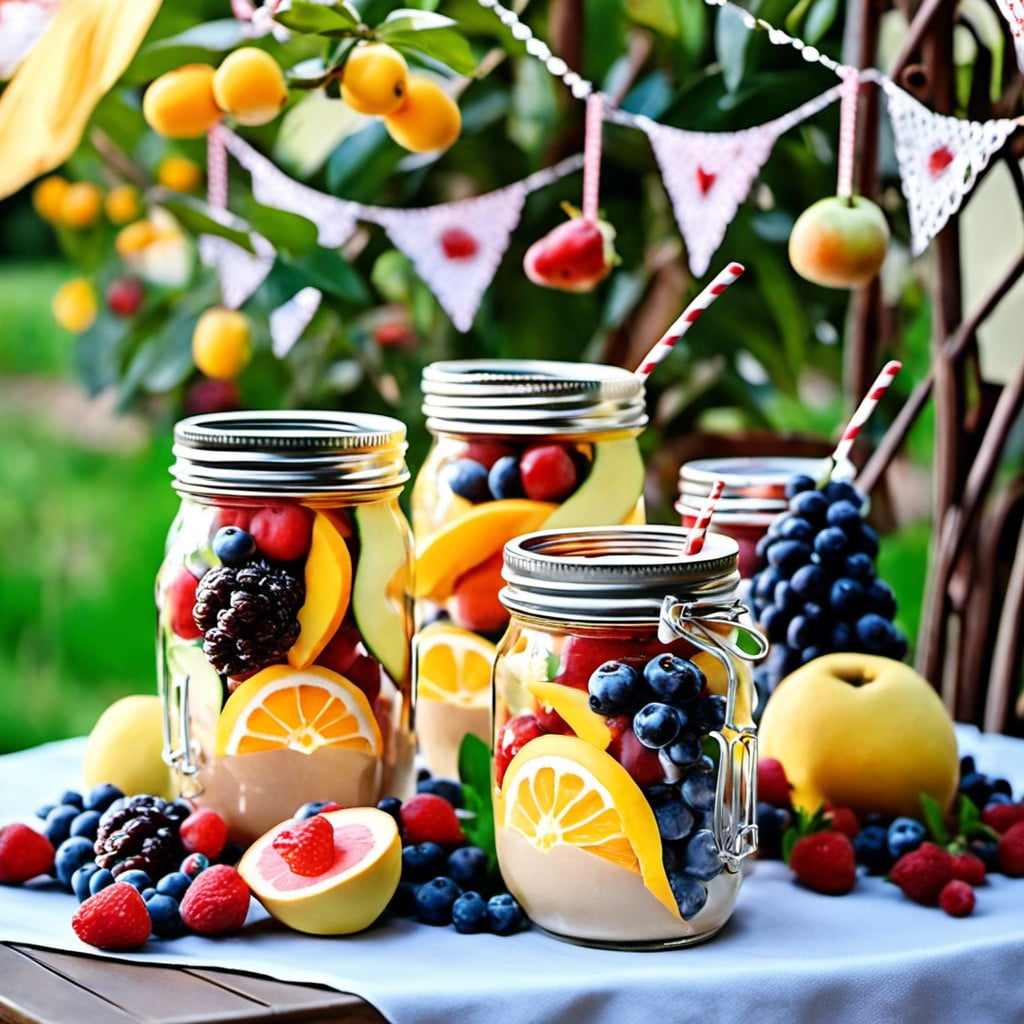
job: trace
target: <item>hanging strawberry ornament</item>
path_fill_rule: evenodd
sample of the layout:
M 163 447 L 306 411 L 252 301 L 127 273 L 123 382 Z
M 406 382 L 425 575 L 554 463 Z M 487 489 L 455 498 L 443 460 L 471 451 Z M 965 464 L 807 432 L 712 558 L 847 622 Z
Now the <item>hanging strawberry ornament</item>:
M 614 248 L 615 231 L 612 225 L 598 218 L 598 202 L 601 152 L 602 100 L 598 94 L 592 92 L 587 99 L 584 156 L 583 212 L 566 205 L 570 220 L 556 227 L 530 247 L 524 257 L 524 270 L 529 280 L 538 285 L 574 292 L 589 292 L 620 262 Z

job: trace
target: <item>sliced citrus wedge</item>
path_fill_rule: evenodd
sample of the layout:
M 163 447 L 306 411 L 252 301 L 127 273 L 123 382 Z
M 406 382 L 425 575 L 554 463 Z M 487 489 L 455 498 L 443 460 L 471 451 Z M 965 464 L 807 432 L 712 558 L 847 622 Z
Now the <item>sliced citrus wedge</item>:
M 606 750 L 611 742 L 612 734 L 603 717 L 591 710 L 588 691 L 554 682 L 531 680 L 526 683 L 527 688 L 544 710 L 553 710 L 566 722 L 577 736 L 600 750 Z
M 512 760 L 504 777 L 502 789 L 495 797 L 495 814 L 498 825 L 517 832 L 536 848 L 544 852 L 559 844 L 572 846 L 640 875 L 647 889 L 677 918 L 681 919 L 663 864 L 661 841 L 655 817 L 641 790 L 622 766 L 610 756 L 579 737 L 550 734 L 529 741 Z
M 367 699 L 359 688 L 339 674 L 316 665 L 299 671 L 279 664 L 264 669 L 242 683 L 228 699 L 217 722 L 216 751 L 217 755 L 240 754 L 286 748 L 308 754 L 323 746 L 346 749 L 379 757 L 382 752 L 381 734 Z
M 488 707 L 490 702 L 491 672 L 496 652 L 495 646 L 472 632 L 444 623 L 436 623 L 427 627 L 420 633 L 417 644 L 417 694 L 419 698 L 425 698 L 468 707 Z

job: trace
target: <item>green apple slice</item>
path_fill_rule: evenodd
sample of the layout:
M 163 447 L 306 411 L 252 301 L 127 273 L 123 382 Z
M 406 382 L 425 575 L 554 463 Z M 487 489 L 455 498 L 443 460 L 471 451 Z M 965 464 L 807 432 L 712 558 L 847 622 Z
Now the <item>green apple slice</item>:
M 550 515 L 541 528 L 548 529 L 610 525 L 621 523 L 632 511 L 643 491 L 644 467 L 637 443 L 633 437 L 595 443 L 589 475 L 579 488 Z

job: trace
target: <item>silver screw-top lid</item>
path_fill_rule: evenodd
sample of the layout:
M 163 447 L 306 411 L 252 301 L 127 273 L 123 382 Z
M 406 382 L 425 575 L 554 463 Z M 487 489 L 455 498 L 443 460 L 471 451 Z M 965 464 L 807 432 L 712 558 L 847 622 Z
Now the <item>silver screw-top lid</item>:
M 499 434 L 515 436 L 580 435 L 605 431 L 641 431 L 647 422 L 643 380 L 623 368 L 600 364 L 508 359 L 442 361 L 427 366 L 422 374 L 423 409 L 428 429 L 435 433 L 468 434 Z
M 410 477 L 405 461 L 405 425 L 394 418 L 371 414 L 325 411 L 288 410 L 284 411 L 244 411 L 203 415 L 184 419 L 175 425 L 173 453 L 175 461 L 171 468 L 176 491 L 197 497 L 286 495 L 291 496 L 316 495 L 338 492 L 360 494 L 400 488 Z
M 719 479 L 723 481 L 724 487 L 720 501 L 739 502 L 746 500 L 765 509 L 784 509 L 788 503 L 784 495 L 785 484 L 791 476 L 802 474 L 818 479 L 826 468 L 827 460 L 813 458 L 784 456 L 702 458 L 684 463 L 679 470 L 679 493 L 685 499 L 691 499 L 690 504 L 702 504 L 712 484 Z
M 726 536 L 708 533 L 699 555 L 684 554 L 688 531 L 678 526 L 641 526 L 599 527 L 542 531 L 521 536 L 505 544 L 503 575 L 507 583 L 500 593 L 500 600 L 511 612 L 544 619 L 589 624 L 605 622 L 657 625 L 665 597 L 706 602 L 728 598 L 739 583 L 737 542 Z

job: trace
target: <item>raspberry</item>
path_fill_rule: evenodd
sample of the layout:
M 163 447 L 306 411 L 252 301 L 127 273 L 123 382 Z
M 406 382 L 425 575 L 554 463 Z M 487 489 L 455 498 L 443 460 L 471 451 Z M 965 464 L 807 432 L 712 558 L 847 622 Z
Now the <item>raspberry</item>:
M 1007 831 L 1016 824 L 1024 820 L 1024 801 L 1014 804 L 991 804 L 982 811 L 982 822 L 1001 834 Z
M 948 914 L 955 917 L 964 917 L 969 915 L 973 912 L 975 905 L 975 895 L 973 890 L 967 882 L 959 879 L 953 879 L 944 886 L 939 895 L 939 906 Z
M 778 760 L 771 758 L 760 758 L 758 764 L 758 800 L 785 810 L 792 809 L 790 792 L 792 787 L 787 778 L 784 767 Z
M 843 895 L 851 891 L 856 881 L 856 861 L 854 849 L 850 838 L 840 832 L 826 831 L 811 834 L 798 839 L 791 852 L 789 866 L 794 871 L 799 882 L 814 891 L 829 895 Z
M 203 636 L 202 632 L 194 622 L 193 616 L 198 580 L 186 566 L 181 566 L 169 585 L 166 594 L 166 599 L 169 605 L 170 623 L 172 631 L 181 638 L 191 640 Z
M 890 871 L 889 878 L 911 899 L 924 905 L 934 905 L 946 884 L 953 879 L 953 858 L 948 852 L 930 842 L 925 842 L 918 848 L 900 857 Z
M 963 853 L 952 857 L 953 878 L 975 886 L 984 883 L 986 876 L 986 867 L 984 862 L 978 857 L 970 853 Z
M 292 561 L 306 554 L 310 546 L 312 526 L 312 520 L 307 510 L 297 505 L 269 505 L 254 513 L 248 531 L 255 537 L 259 552 L 273 561 Z
M 180 837 L 182 846 L 186 853 L 201 853 L 211 858 L 216 857 L 226 845 L 228 833 L 227 826 L 223 818 L 215 811 L 210 808 L 200 808 L 188 816 L 181 824 Z
M 45 836 L 26 825 L 17 823 L 0 827 L 0 883 L 11 884 L 19 884 L 50 871 L 54 864 L 55 851 L 53 846 Z
M 273 848 L 285 861 L 293 873 L 306 877 L 315 877 L 329 870 L 333 864 L 335 851 L 333 827 L 327 819 L 317 814 L 292 827 L 281 830 L 272 841 Z
M 837 807 L 829 809 L 827 816 L 832 830 L 843 833 L 852 839 L 856 837 L 861 829 L 856 813 L 852 809 L 845 807 Z
M 210 935 L 233 931 L 243 924 L 247 915 L 250 901 L 250 890 L 235 868 L 225 865 L 216 865 L 205 870 L 195 877 L 181 902 L 180 909 L 182 920 L 188 927 L 201 934 Z
M 453 808 L 446 800 L 433 794 L 421 793 L 411 798 L 403 804 L 400 812 L 403 837 L 406 844 L 416 844 L 426 842 L 434 842 L 442 846 L 454 846 L 463 842 L 465 838 Z
M 1024 876 L 1024 822 L 1019 822 L 1008 829 L 1000 839 L 997 856 L 997 864 L 1000 871 L 1011 877 L 1019 877 Z
M 82 941 L 99 949 L 117 951 L 137 949 L 148 940 L 151 930 L 151 918 L 142 897 L 135 887 L 127 883 L 115 883 L 100 890 L 83 902 L 71 919 L 72 928 Z

